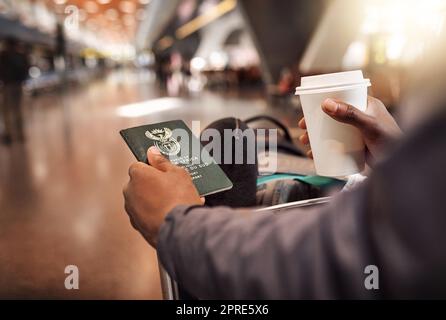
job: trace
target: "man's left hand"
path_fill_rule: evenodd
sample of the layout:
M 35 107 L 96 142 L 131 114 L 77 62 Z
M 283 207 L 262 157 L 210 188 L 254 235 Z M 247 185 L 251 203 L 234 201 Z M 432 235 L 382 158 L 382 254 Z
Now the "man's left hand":
M 125 209 L 129 216 L 133 227 L 140 232 L 145 239 L 154 247 L 156 248 L 159 229 L 164 221 L 166 215 L 175 207 L 179 205 L 202 205 L 204 201 L 199 195 L 194 185 L 190 176 L 185 169 L 174 165 L 167 159 L 161 155 L 156 147 L 152 147 L 148 150 L 147 154 L 150 165 L 140 162 L 135 163 L 130 166 L 129 171 L 130 180 L 123 190 L 125 201 Z

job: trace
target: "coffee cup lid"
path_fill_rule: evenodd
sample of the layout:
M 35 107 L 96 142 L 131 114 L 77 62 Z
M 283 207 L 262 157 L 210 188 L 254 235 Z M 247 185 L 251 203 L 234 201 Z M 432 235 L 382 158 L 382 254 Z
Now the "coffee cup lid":
M 301 82 L 301 86 L 296 88 L 296 95 L 307 94 L 331 91 L 352 89 L 358 86 L 371 86 L 370 80 L 364 78 L 361 70 L 353 70 L 355 71 L 340 72 L 336 73 L 326 74 L 304 77 L 302 77 Z

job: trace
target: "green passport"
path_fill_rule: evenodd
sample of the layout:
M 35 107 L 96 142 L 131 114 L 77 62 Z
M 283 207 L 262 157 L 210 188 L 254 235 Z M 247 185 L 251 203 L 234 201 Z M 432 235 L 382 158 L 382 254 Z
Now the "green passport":
M 220 167 L 201 144 L 184 122 L 180 120 L 175 120 L 161 123 L 152 124 L 121 130 L 120 133 L 127 144 L 138 161 L 147 163 L 147 150 L 152 146 L 156 146 L 162 155 L 163 155 L 176 165 L 183 167 L 188 171 L 197 189 L 200 196 L 204 196 L 228 190 L 232 188 L 232 183 Z

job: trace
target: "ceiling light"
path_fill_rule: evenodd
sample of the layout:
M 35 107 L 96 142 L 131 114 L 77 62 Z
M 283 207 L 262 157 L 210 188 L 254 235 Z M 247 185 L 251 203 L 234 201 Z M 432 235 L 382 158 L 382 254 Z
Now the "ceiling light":
M 83 22 L 84 20 L 85 22 L 88 16 L 87 12 L 85 12 L 87 11 L 83 9 L 79 9 L 79 21 Z
M 121 1 L 119 5 L 120 10 L 125 13 L 133 13 L 136 9 L 136 4 L 130 1 Z
M 113 20 L 117 20 L 119 16 L 119 14 L 117 10 L 112 8 L 107 10 L 106 9 L 105 15 L 108 19 Z
M 89 19 L 86 23 L 87 28 L 93 31 L 97 30 L 98 29 L 96 21 L 95 21 L 91 19 Z
M 123 21 L 124 25 L 129 26 L 133 26 L 135 23 L 134 17 L 131 15 L 124 15 L 122 19 L 123 19 Z
M 87 12 L 92 14 L 97 13 L 99 8 L 96 2 L 92 1 L 87 1 L 84 6 Z

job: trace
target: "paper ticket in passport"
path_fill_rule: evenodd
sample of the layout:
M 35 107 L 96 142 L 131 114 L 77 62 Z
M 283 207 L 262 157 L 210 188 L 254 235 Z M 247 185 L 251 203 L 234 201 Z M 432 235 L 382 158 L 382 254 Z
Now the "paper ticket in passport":
M 161 123 L 151 124 L 122 130 L 119 132 L 137 159 L 139 161 L 147 163 L 147 151 L 151 146 L 155 146 L 159 150 L 161 154 L 167 158 L 174 164 L 185 168 L 190 175 L 197 189 L 200 196 L 204 196 L 228 190 L 232 188 L 232 183 L 220 167 L 201 144 L 188 127 L 182 120 L 176 120 Z

